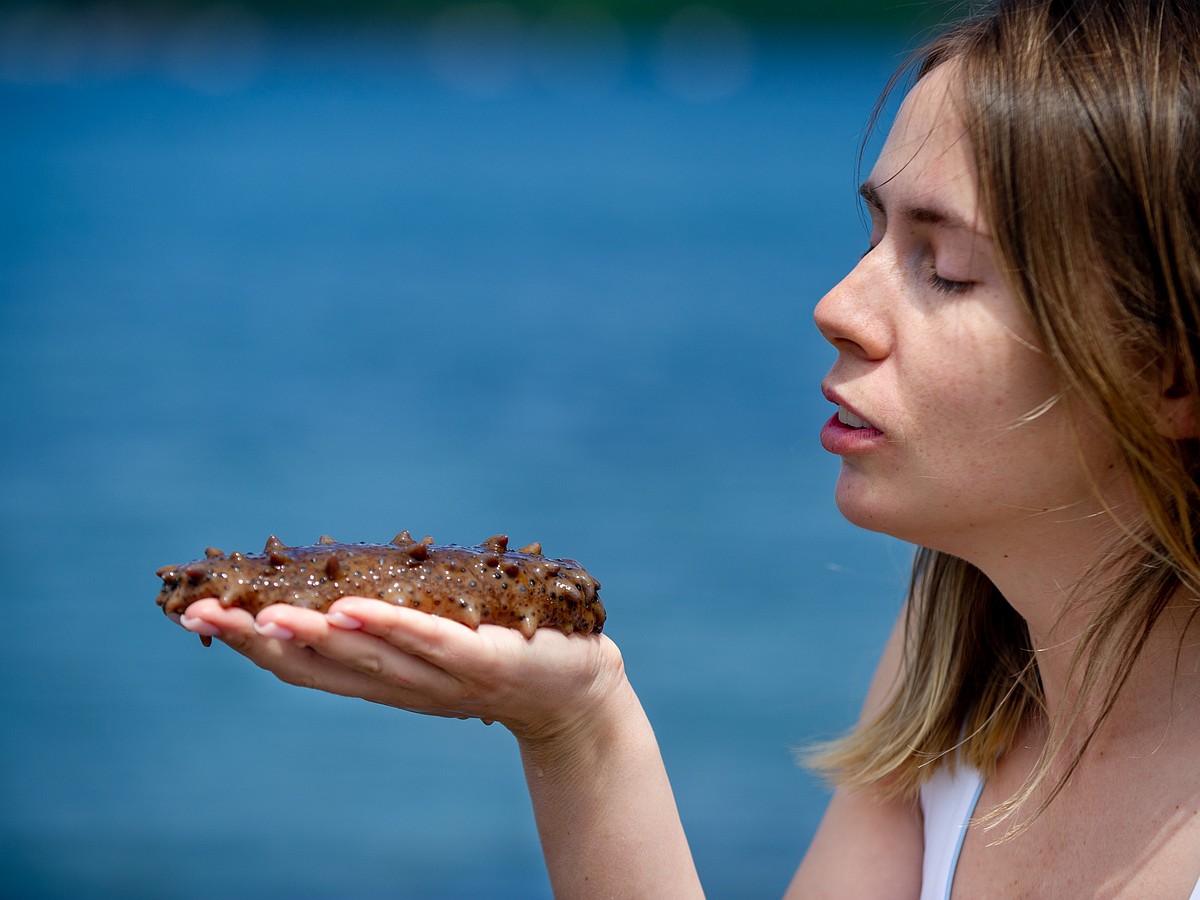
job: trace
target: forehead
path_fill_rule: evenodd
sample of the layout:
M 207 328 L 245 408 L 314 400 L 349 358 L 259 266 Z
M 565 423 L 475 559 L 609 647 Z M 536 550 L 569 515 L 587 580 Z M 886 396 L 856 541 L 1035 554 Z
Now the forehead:
M 961 218 L 974 219 L 977 208 L 976 167 L 961 115 L 954 85 L 957 67 L 949 62 L 926 74 L 912 89 L 903 102 L 869 179 L 870 184 L 887 206 L 896 203 L 912 206 L 950 206 Z

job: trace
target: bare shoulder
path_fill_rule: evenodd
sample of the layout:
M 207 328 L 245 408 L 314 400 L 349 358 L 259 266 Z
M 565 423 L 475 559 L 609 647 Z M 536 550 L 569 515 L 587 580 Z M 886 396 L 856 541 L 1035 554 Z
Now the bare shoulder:
M 834 796 L 818 830 L 786 894 L 787 899 L 869 897 L 881 900 L 913 900 L 920 896 L 923 853 L 923 829 L 919 805 L 916 801 L 882 800 L 867 793 L 839 790 Z

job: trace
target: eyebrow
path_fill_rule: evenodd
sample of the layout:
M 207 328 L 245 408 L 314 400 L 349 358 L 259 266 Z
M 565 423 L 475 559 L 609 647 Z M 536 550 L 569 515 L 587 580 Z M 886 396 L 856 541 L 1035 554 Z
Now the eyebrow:
M 958 215 L 935 206 L 923 205 L 905 206 L 900 207 L 900 215 L 910 222 L 970 232 L 982 237 L 988 237 L 987 233 L 978 228 L 976 224 Z M 886 211 L 877 185 L 869 180 L 860 184 L 859 193 L 864 202 L 870 207 L 882 214 Z

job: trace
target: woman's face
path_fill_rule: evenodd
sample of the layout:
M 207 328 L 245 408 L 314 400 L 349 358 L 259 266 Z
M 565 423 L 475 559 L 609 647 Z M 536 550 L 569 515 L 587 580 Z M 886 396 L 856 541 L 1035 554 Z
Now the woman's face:
M 1115 454 L 1082 417 L 1075 417 L 1086 437 L 1077 440 L 1067 402 L 1058 400 L 1059 385 L 1032 326 L 1007 288 L 979 209 L 974 162 L 952 91 L 954 65 L 946 64 L 923 77 L 906 99 L 862 193 L 871 217 L 870 249 L 848 276 L 820 301 L 815 312 L 816 325 L 839 353 L 822 389 L 839 410 L 822 430 L 822 445 L 843 459 L 835 495 L 841 512 L 856 524 L 983 563 L 982 554 L 1008 551 L 1029 540 L 1042 541 L 1097 511 L 1087 470 L 1102 480 L 1115 469 Z

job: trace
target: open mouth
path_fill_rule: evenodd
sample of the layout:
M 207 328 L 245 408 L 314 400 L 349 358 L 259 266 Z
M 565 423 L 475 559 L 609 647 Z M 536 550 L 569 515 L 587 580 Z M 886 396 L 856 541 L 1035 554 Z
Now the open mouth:
M 852 428 L 859 429 L 866 429 L 873 428 L 870 423 L 855 414 L 842 406 L 839 406 L 837 416 L 839 422 Z

